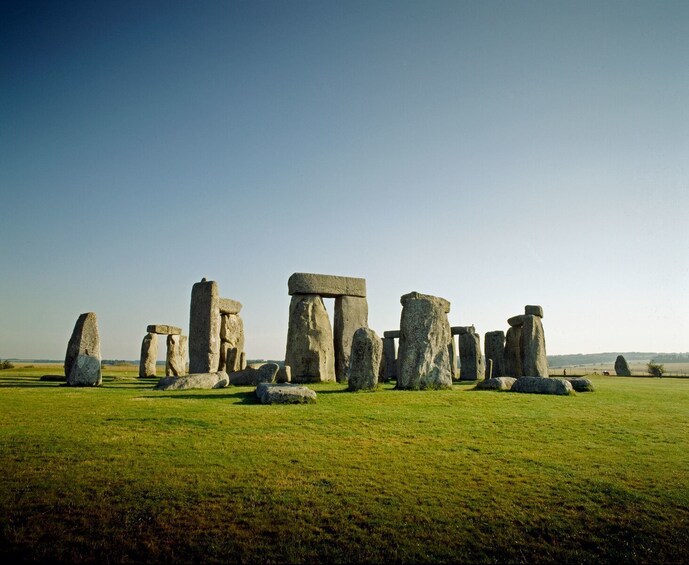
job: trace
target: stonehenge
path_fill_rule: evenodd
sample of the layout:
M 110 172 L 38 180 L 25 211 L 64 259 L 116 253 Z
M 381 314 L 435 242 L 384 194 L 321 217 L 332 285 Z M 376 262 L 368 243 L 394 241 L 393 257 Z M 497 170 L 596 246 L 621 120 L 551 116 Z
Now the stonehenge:
M 486 378 L 501 377 L 505 375 L 505 332 L 500 330 L 494 331 L 486 332 L 484 336 L 484 347 L 486 363 Z
M 220 317 L 218 284 L 214 281 L 207 281 L 205 278 L 193 285 L 192 290 L 190 312 L 189 343 L 189 373 L 214 373 L 218 371 L 220 360 Z
M 153 333 L 149 332 L 144 336 L 141 347 L 140 363 L 139 368 L 139 378 L 156 377 L 156 367 L 158 351 L 158 338 L 157 333 Z
M 188 348 L 188 337 L 180 334 L 169 334 L 166 341 L 167 349 L 165 376 L 181 376 L 186 374 L 186 363 Z
M 429 389 L 450 388 L 452 384 L 452 371 L 450 365 L 449 345 L 452 338 L 447 314 L 450 310 L 450 302 L 442 298 L 414 292 L 401 296 L 402 310 L 400 325 L 400 341 L 399 345 L 397 389 Z
M 149 378 L 157 376 L 158 335 L 165 335 L 167 348 L 165 376 L 180 376 L 186 374 L 187 340 L 187 336 L 183 336 L 181 328 L 173 326 L 160 324 L 147 325 L 147 333 L 144 337 L 142 343 L 139 370 L 139 378 Z
M 355 331 L 361 327 L 368 327 L 368 306 L 366 298 L 366 282 L 364 278 L 345 277 L 306 273 L 293 273 L 288 280 L 288 291 L 291 296 L 285 364 L 291 368 L 292 381 L 298 383 L 338 381 L 347 382 L 352 340 Z M 334 325 L 334 333 L 322 298 L 335 298 Z
M 366 390 L 373 390 L 377 387 L 382 353 L 382 341 L 374 331 L 366 327 L 360 327 L 354 334 L 352 341 L 351 352 L 351 363 L 349 367 L 348 384 L 349 391 Z
M 483 380 L 485 376 L 485 368 L 482 355 L 480 341 L 480 336 L 475 331 L 474 326 L 459 326 L 452 329 L 453 334 L 458 334 L 459 346 L 460 370 L 459 381 L 466 381 Z
M 504 371 L 507 376 L 518 378 L 523 376 L 538 377 L 549 377 L 546 353 L 545 338 L 542 323 L 543 307 L 535 305 L 526 305 L 524 314 L 511 317 L 507 320 L 510 327 L 507 331 L 504 352 Z M 497 374 L 493 371 L 493 376 L 504 376 Z
M 96 313 L 91 312 L 81 314 L 78 318 L 67 346 L 64 366 L 67 386 L 98 386 L 102 383 L 100 338 L 97 323 Z

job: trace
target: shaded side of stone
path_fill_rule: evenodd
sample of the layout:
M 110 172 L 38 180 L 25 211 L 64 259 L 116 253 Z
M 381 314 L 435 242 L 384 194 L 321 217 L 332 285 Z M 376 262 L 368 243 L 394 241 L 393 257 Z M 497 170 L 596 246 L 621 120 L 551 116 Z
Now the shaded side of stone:
M 167 340 L 166 367 L 166 376 L 182 376 L 186 374 L 186 360 L 187 356 L 188 340 L 187 336 L 179 335 L 168 335 Z
M 385 370 L 384 371 L 384 380 L 386 381 L 398 378 L 397 377 L 397 354 L 395 340 L 391 337 L 385 337 L 383 340 L 383 353 Z
M 485 367 L 483 361 L 480 342 L 480 335 L 475 333 L 460 333 L 458 338 L 459 342 L 460 370 L 459 381 L 466 381 L 483 380 L 485 377 Z
M 102 384 L 101 364 L 101 358 L 90 355 L 85 355 L 79 354 L 72 366 L 71 370 L 66 382 L 70 386 L 98 386 Z
M 631 372 L 628 363 L 623 355 L 618 355 L 615 362 L 614 368 L 617 376 L 631 376 Z
M 244 351 L 244 347 L 245 339 L 243 321 L 241 317 L 237 314 L 221 314 L 220 338 L 221 342 L 219 367 L 229 373 L 241 370 L 241 355 Z
M 523 324 L 521 337 L 522 357 L 522 370 L 525 376 L 549 377 L 544 332 L 540 317 L 533 315 L 525 315 Z
M 525 315 L 534 315 L 543 318 L 543 310 L 542 306 L 538 305 L 526 305 L 525 308 Z
M 505 375 L 517 378 L 523 376 L 521 358 L 521 338 L 522 330 L 521 326 L 513 326 L 508 329 L 506 337 L 504 357 L 505 363 Z
M 229 374 L 229 381 L 231 385 L 242 386 L 255 386 L 261 383 L 274 383 L 280 366 L 275 363 L 264 363 L 262 364 L 249 364 L 245 369 Z
M 279 369 L 276 378 L 276 383 L 291 383 L 291 367 L 288 365 L 282 365 Z

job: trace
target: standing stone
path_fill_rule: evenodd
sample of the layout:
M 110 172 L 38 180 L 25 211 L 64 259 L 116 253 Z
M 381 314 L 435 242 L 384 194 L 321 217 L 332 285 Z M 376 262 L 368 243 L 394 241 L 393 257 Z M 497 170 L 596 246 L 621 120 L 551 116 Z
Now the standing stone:
M 100 342 L 96 316 L 93 312 L 81 314 L 76 323 L 68 344 L 64 363 L 65 375 L 68 379 L 72 368 L 78 356 L 82 354 L 96 357 L 101 360 Z
M 492 360 L 492 378 L 505 376 L 505 334 L 502 330 L 487 332 L 484 337 L 486 366 L 489 366 L 488 360 Z
M 614 368 L 617 376 L 631 376 L 631 372 L 627 362 L 623 355 L 618 355 L 615 362 Z
M 538 305 L 526 305 L 525 308 L 525 315 L 534 315 L 543 318 L 543 310 L 542 306 Z
M 317 295 L 293 295 L 290 304 L 289 322 L 285 360 L 285 364 L 291 366 L 292 382 L 299 383 L 335 381 L 335 373 L 333 337 L 328 315 L 321 297 Z
M 466 381 L 483 380 L 485 377 L 485 368 L 482 357 L 480 341 L 480 336 L 474 332 L 472 327 L 471 331 L 459 334 L 460 377 L 460 381 Z
M 521 344 L 522 326 L 512 326 L 507 330 L 504 355 L 505 367 L 504 373 L 508 376 L 518 378 L 523 376 L 521 357 Z
M 450 357 L 451 377 L 453 381 L 458 380 L 458 374 L 457 359 L 458 359 L 456 343 L 455 340 L 454 335 L 450 335 L 450 342 L 448 346 L 448 350 Z
M 287 365 L 281 365 L 276 376 L 276 383 L 291 383 L 291 367 Z
M 354 334 L 352 341 L 350 362 L 348 380 L 350 391 L 365 390 L 374 390 L 378 383 L 378 376 L 382 355 L 382 341 L 374 331 L 366 327 L 360 327 Z
M 247 368 L 247 363 L 246 354 L 243 350 L 240 355 L 240 364 L 241 370 L 243 370 Z
M 220 323 L 218 286 L 216 282 L 203 280 L 194 284 L 192 290 L 190 314 L 189 347 L 189 373 L 214 373 L 218 371 L 219 363 L 220 339 Z
M 166 376 L 182 376 L 186 374 L 187 340 L 187 336 L 179 335 L 168 335 L 167 340 Z
M 359 328 L 368 327 L 368 306 L 366 297 L 344 296 L 335 298 L 334 317 L 334 345 L 336 378 L 338 382 L 347 382 L 353 336 Z
M 79 354 L 72 366 L 67 381 L 67 386 L 98 386 L 102 384 L 101 363 L 101 358 L 93 355 Z
M 401 297 L 402 309 L 401 315 L 397 389 L 425 389 L 452 388 L 452 376 L 448 346 L 451 338 L 450 327 L 447 317 L 450 307 L 449 301 L 438 297 L 412 292 Z
M 397 378 L 397 357 L 396 346 L 394 338 L 388 337 L 383 337 L 383 354 L 385 367 L 384 380 L 386 381 Z
M 523 354 L 522 361 L 522 369 L 525 376 L 542 377 L 548 377 L 548 369 L 544 333 L 541 318 L 535 315 L 525 315 L 522 330 L 521 341 Z
M 139 378 L 156 377 L 156 367 L 158 352 L 158 337 L 156 333 L 148 333 L 142 340 L 139 371 Z
M 221 324 L 220 337 L 221 341 L 220 358 L 220 368 L 229 373 L 242 370 L 241 363 L 241 354 L 244 350 L 244 344 L 245 340 L 243 322 L 242 318 L 238 315 L 234 314 L 223 314 L 221 317 Z

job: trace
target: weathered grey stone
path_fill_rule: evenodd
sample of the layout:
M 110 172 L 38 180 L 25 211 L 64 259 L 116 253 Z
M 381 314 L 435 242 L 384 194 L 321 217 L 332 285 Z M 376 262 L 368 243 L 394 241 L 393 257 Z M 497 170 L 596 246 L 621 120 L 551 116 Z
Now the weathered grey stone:
M 199 389 L 213 389 L 226 387 L 229 383 L 228 375 L 223 371 L 209 373 L 196 373 L 183 376 L 170 376 L 162 377 L 154 388 L 154 390 L 176 390 Z
M 194 284 L 192 289 L 190 315 L 189 346 L 189 370 L 191 374 L 215 373 L 219 367 L 220 333 L 219 295 L 217 282 L 204 280 Z
M 346 382 L 348 377 L 353 336 L 359 328 L 368 327 L 368 306 L 366 297 L 343 296 L 335 298 L 334 317 L 334 339 L 335 371 L 337 382 Z
M 64 364 L 65 376 L 69 377 L 73 365 L 79 355 L 89 355 L 101 359 L 100 342 L 96 314 L 92 312 L 81 314 L 77 320 L 68 344 Z
M 244 369 L 233 373 L 229 373 L 229 381 L 231 385 L 240 386 L 255 386 L 261 383 L 274 383 L 280 366 L 275 363 L 259 363 L 257 364 L 250 364 Z
M 573 393 L 573 388 L 568 380 L 560 378 L 534 377 L 528 376 L 518 378 L 512 386 L 511 391 L 513 392 L 542 394 L 565 395 Z
M 241 370 L 242 370 L 246 369 L 247 365 L 246 353 L 243 350 L 240 354 L 240 364 Z
M 360 327 L 354 334 L 351 347 L 351 359 L 348 382 L 350 391 L 367 390 L 373 390 L 377 387 L 378 381 L 378 376 L 382 354 L 382 342 L 376 333 L 372 330 L 366 327 Z
M 239 314 L 242 308 L 242 304 L 238 301 L 232 299 L 226 298 L 219 298 L 219 310 L 221 314 L 225 314 L 234 315 Z
M 101 358 L 92 355 L 79 354 L 72 366 L 66 382 L 68 386 L 98 386 L 102 384 L 101 363 Z
M 517 378 L 523 376 L 521 357 L 521 342 L 522 326 L 512 326 L 507 330 L 504 356 L 505 360 L 505 375 Z
M 542 306 L 538 305 L 526 305 L 525 308 L 525 315 L 534 315 L 543 318 L 543 310 Z
M 493 390 L 510 391 L 517 379 L 510 377 L 493 377 L 495 378 L 486 379 L 477 383 L 476 388 L 478 390 Z
M 183 376 L 186 372 L 186 364 L 188 341 L 187 336 L 179 335 L 168 335 L 167 340 L 166 367 L 166 376 Z
M 452 384 L 452 375 L 448 345 L 451 339 L 450 327 L 447 317 L 451 304 L 443 298 L 412 292 L 401 297 L 402 309 L 400 325 L 400 335 L 397 386 L 400 389 L 423 389 L 450 388 Z
M 383 341 L 383 354 L 385 367 L 384 378 L 385 381 L 397 378 L 397 354 L 395 340 L 391 337 L 385 337 Z
M 158 352 L 158 338 L 156 333 L 147 333 L 142 340 L 139 370 L 139 378 L 156 377 L 156 367 Z
M 385 331 L 383 334 L 384 338 L 399 339 L 400 337 L 400 331 L 398 330 L 392 330 L 388 331 Z
M 524 319 L 524 315 L 517 315 L 512 317 L 507 320 L 508 324 L 512 327 L 520 327 L 523 325 Z
M 285 363 L 291 367 L 293 382 L 299 383 L 335 381 L 333 336 L 327 312 L 321 297 L 317 295 L 293 295 L 290 303 L 289 324 L 285 359 Z
M 485 333 L 484 340 L 486 364 L 486 377 L 491 378 L 500 377 L 506 375 L 505 360 L 505 333 L 500 330 Z M 492 360 L 492 375 L 488 370 L 490 366 L 489 360 Z
M 156 334 L 165 335 L 178 335 L 182 334 L 182 329 L 178 327 L 167 325 L 156 324 L 152 325 L 147 325 L 147 332 Z
M 451 327 L 451 331 L 452 335 L 456 335 L 473 334 L 475 333 L 475 328 L 472 324 L 471 326 L 453 326 Z
M 548 368 L 544 333 L 541 318 L 534 315 L 525 315 L 521 336 L 522 360 L 522 369 L 525 376 L 544 377 L 548 377 Z
M 458 372 L 458 359 L 457 348 L 454 335 L 451 334 L 450 341 L 448 345 L 448 350 L 450 358 L 451 377 L 453 381 L 457 381 L 459 377 Z
M 583 377 L 570 377 L 565 380 L 569 381 L 573 389 L 577 392 L 593 392 L 595 389 L 591 380 L 587 378 Z
M 485 377 L 485 368 L 481 350 L 480 335 L 472 332 L 459 333 L 460 376 L 458 380 L 465 381 L 483 380 Z
M 334 298 L 341 296 L 345 296 L 366 297 L 366 282 L 364 278 L 345 277 L 328 275 L 305 273 L 293 273 L 288 280 L 288 290 L 290 295 L 300 294 L 307 295 L 320 295 L 321 297 Z
M 315 403 L 317 398 L 316 392 L 304 386 L 295 384 L 282 384 L 262 383 L 257 386 L 256 393 L 259 399 L 262 404 L 296 404 Z
M 287 383 L 291 382 L 291 367 L 287 365 L 282 365 L 279 369 L 276 378 L 276 383 Z
M 241 370 L 241 354 L 244 350 L 244 346 L 245 340 L 243 322 L 242 318 L 238 315 L 234 314 L 221 314 L 220 339 L 221 339 L 220 356 L 220 367 L 229 373 Z
M 631 376 L 631 372 L 628 363 L 623 355 L 618 355 L 615 362 L 614 368 L 617 376 Z
M 385 360 L 383 350 L 384 352 L 384 339 L 380 338 L 381 349 L 381 353 L 378 371 L 378 382 L 386 382 L 385 373 Z

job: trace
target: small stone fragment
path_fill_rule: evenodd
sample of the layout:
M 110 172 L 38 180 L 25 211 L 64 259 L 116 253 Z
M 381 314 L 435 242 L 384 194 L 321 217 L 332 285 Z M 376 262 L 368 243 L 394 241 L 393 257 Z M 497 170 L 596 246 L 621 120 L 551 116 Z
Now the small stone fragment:
M 279 367 L 276 363 L 263 363 L 261 364 L 249 364 L 245 369 L 235 372 L 229 374 L 229 384 L 237 386 L 255 386 L 261 383 L 271 383 L 275 382 Z
M 478 390 L 491 390 L 510 391 L 517 379 L 510 377 L 495 377 L 493 378 L 487 379 L 478 382 L 475 388 Z

